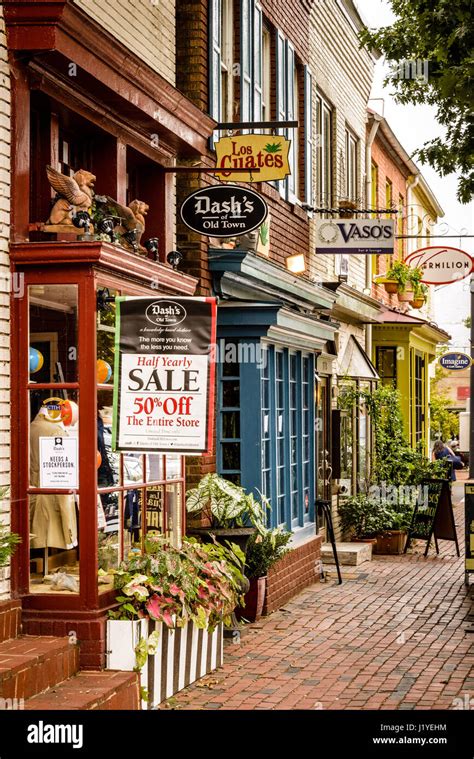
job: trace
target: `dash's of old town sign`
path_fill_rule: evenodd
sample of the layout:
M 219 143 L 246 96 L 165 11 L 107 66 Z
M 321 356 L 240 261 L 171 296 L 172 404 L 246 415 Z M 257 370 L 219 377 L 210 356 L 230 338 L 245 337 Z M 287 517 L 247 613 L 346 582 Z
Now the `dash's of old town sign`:
M 406 259 L 406 263 L 413 268 L 417 267 L 421 268 L 423 272 L 423 276 L 421 281 L 427 284 L 439 285 L 448 284 L 461 280 L 469 276 L 472 272 L 474 268 L 474 260 L 469 253 L 459 249 L 445 246 L 433 246 L 422 248 L 410 254 Z
M 232 137 L 225 137 L 220 139 L 215 146 L 217 156 L 216 161 L 216 168 L 223 168 L 222 172 L 215 175 L 222 181 L 238 181 L 253 182 L 281 180 L 291 173 L 289 163 L 289 151 L 291 142 L 281 135 L 255 134 L 245 134 Z M 229 173 L 224 170 L 229 168 L 236 169 L 243 169 L 242 173 L 236 172 Z M 258 173 L 252 175 L 252 169 L 259 169 Z
M 180 214 L 183 221 L 193 231 L 213 237 L 228 237 L 245 235 L 260 226 L 266 219 L 268 212 L 267 204 L 261 196 L 252 190 L 234 185 L 215 185 L 195 192 L 188 196 L 181 205 Z

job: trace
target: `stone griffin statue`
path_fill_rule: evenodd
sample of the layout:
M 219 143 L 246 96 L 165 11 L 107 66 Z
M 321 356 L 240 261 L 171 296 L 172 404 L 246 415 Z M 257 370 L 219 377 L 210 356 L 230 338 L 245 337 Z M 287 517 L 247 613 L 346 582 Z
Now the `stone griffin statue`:
M 49 183 L 57 194 L 47 222 L 48 225 L 64 225 L 73 226 L 72 217 L 79 211 L 85 211 L 90 213 L 94 193 L 93 189 L 96 178 L 92 173 L 81 169 L 71 177 L 61 174 L 48 164 L 46 171 Z

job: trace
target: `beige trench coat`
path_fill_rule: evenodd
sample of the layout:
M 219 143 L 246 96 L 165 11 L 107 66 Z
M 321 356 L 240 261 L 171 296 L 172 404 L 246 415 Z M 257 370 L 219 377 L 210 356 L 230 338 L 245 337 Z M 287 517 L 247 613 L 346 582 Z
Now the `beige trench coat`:
M 30 497 L 30 533 L 35 537 L 31 537 L 31 548 L 37 548 L 52 547 L 64 549 L 71 549 L 77 545 L 77 525 L 74 495 L 53 495 L 39 495 Z M 30 487 L 39 487 L 39 472 L 40 468 L 39 455 L 39 438 L 59 435 L 66 437 L 67 433 L 62 426 L 47 420 L 40 411 L 30 425 Z

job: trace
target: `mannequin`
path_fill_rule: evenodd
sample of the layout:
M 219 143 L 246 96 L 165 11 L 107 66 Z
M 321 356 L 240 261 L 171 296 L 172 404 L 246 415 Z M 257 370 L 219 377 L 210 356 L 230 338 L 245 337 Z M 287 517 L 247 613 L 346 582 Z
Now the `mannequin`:
M 78 545 L 77 534 L 77 525 L 74 495 L 42 494 L 30 497 L 30 516 L 31 548 L 46 548 L 53 547 L 66 550 L 71 549 Z M 64 427 L 48 418 L 48 410 L 42 406 L 30 426 L 30 486 L 35 487 L 40 487 L 39 473 L 40 469 L 39 452 L 39 438 L 60 435 L 67 438 L 68 434 Z

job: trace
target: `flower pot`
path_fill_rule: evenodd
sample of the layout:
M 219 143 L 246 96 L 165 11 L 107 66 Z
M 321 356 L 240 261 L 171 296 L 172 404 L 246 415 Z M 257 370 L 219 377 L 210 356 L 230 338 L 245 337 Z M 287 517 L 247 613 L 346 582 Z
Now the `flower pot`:
M 245 595 L 244 606 L 236 608 L 236 615 L 238 619 L 244 619 L 250 622 L 254 622 L 259 620 L 262 614 L 265 599 L 267 582 L 267 576 L 255 578 L 250 578 L 250 586 L 248 591 Z
M 389 294 L 396 294 L 398 290 L 398 284 L 396 280 L 386 280 L 379 283 L 384 285 L 385 291 Z
M 161 702 L 223 664 L 223 624 L 218 625 L 213 632 L 198 628 L 190 621 L 182 628 L 170 629 L 164 624 L 147 619 L 130 621 L 107 620 L 107 669 L 126 671 L 133 671 L 136 667 L 135 649 L 140 639 L 149 635 L 156 630 L 159 635 L 157 653 L 148 655 L 147 660 L 140 671 L 140 685 L 148 691 L 148 701 L 142 701 L 142 709 L 155 709 Z
M 410 302 L 412 301 L 414 297 L 414 293 L 413 289 L 409 289 L 407 287 L 404 291 L 399 290 L 398 293 L 398 298 L 400 302 Z
M 373 549 L 373 553 L 379 555 L 401 555 L 403 552 L 407 535 L 405 531 L 399 530 L 388 530 L 377 535 L 375 547 Z
M 191 528 L 187 530 L 187 534 L 194 537 L 200 537 L 203 542 L 207 543 L 212 542 L 212 534 L 218 543 L 226 545 L 226 541 L 232 542 L 237 544 L 245 555 L 248 542 L 255 531 L 255 527 L 233 528 L 209 528 Z
M 377 542 L 377 537 L 352 537 L 350 542 L 369 543 L 375 546 Z
M 416 298 L 410 302 L 411 307 L 414 309 L 421 309 L 425 302 L 425 298 Z

